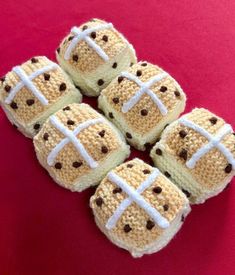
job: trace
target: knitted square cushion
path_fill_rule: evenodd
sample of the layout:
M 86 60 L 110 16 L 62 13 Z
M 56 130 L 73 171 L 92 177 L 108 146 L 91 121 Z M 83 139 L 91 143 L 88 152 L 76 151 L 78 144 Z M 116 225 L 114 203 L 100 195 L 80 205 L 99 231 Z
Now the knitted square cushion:
M 174 122 L 165 129 L 159 142 L 157 142 L 151 152 L 151 156 L 155 164 L 164 172 L 182 189 L 189 198 L 192 203 L 201 203 L 222 191 L 235 174 L 235 137 L 231 126 L 222 119 L 205 109 L 200 109 L 196 108 L 190 113 L 183 116 L 178 120 Z
M 110 169 L 123 162 L 129 155 L 129 147 L 125 142 L 125 140 L 116 128 L 101 115 L 88 105 L 75 103 L 67 106 L 50 117 L 39 132 L 34 138 L 34 144 L 38 160 L 58 184 L 73 191 L 81 191 L 86 188 L 99 182 Z
M 111 23 L 106 23 L 105 21 L 97 19 L 93 19 L 78 27 L 73 27 L 70 33 L 64 38 L 56 52 L 57 59 L 60 65 L 69 73 L 75 84 L 79 86 L 82 89 L 83 93 L 89 96 L 98 96 L 101 90 L 109 84 L 111 80 L 115 78 L 120 72 L 127 69 L 132 63 L 136 63 L 136 59 L 135 52 L 132 46 L 123 36 L 123 35 L 116 30 Z
M 95 218 L 96 223 L 103 233 L 115 244 L 129 251 L 135 257 L 139 257 L 145 254 L 156 252 L 164 247 L 170 241 L 180 228 L 185 218 L 190 210 L 189 202 L 185 195 L 158 170 L 145 163 L 139 159 L 135 159 L 121 165 L 109 172 L 98 187 L 94 195 L 91 197 L 90 202 Z
M 57 64 L 51 61 L 44 56 L 32 57 L 31 59 L 19 66 L 14 67 L 2 80 L 0 84 L 0 99 L 2 107 L 11 122 L 25 135 L 32 138 L 40 129 L 45 120 L 52 114 L 67 104 L 74 102 L 80 102 L 82 97 L 80 93 L 74 86 L 69 78 Z
M 109 119 L 118 126 L 123 133 L 130 144 L 140 150 L 145 150 L 148 146 L 156 141 L 164 127 L 169 123 L 176 119 L 185 108 L 186 96 L 176 81 L 159 67 L 146 62 L 140 62 L 134 65 L 126 72 L 121 73 L 117 78 L 113 80 L 109 86 L 103 90 L 99 98 L 99 108 L 101 108 Z

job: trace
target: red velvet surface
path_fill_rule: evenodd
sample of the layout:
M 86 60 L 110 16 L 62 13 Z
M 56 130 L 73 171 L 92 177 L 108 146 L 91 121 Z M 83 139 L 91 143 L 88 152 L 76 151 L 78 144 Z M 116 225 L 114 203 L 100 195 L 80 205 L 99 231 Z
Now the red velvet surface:
M 95 189 L 89 189 L 82 193 L 73 193 L 57 186 L 42 167 L 37 162 L 31 140 L 27 139 L 12 127 L 1 110 L 0 115 L 0 182 L 1 186 L 0 197 L 0 274 L 21 275 L 51 275 L 130 274 L 146 275 L 151 274 L 227 274 L 235 274 L 234 258 L 235 254 L 235 225 L 234 221 L 235 205 L 235 187 L 231 185 L 221 194 L 202 205 L 194 206 L 182 229 L 167 247 L 158 253 L 135 260 L 125 251 L 111 244 L 95 225 L 88 202 Z M 1 2 L 0 31 L 0 75 L 4 75 L 11 67 L 24 61 L 34 55 L 47 55 L 50 59 L 55 59 L 54 51 L 60 41 L 73 25 L 77 25 L 93 17 L 103 18 L 114 23 L 118 30 L 124 33 L 135 48 L 139 59 L 146 60 L 160 65 L 177 79 L 187 93 L 188 99 L 186 111 L 190 111 L 194 106 L 203 106 L 223 117 L 235 127 L 235 79 L 235 30 L 235 2 L 222 0 L 144 1 L 78 0 L 43 0 L 39 1 L 31 0 L 9 0 Z M 149 157 L 145 154 L 133 150 L 132 157 L 138 156 L 149 162 Z M 96 100 L 84 98 L 84 101 L 96 106 Z

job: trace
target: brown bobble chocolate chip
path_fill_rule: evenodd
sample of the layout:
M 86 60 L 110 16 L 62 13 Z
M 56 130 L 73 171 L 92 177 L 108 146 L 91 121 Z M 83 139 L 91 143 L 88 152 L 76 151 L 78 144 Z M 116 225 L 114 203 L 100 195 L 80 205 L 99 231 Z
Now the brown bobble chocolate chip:
M 125 233 L 129 233 L 132 229 L 129 224 L 126 224 L 123 229 Z
M 11 108 L 14 109 L 18 109 L 18 106 L 16 102 L 12 101 L 10 105 Z
M 119 76 L 118 79 L 118 83 L 121 83 L 123 81 L 124 77 L 123 76 Z
M 155 225 L 155 223 L 153 221 L 149 220 L 148 220 L 146 224 L 146 228 L 149 230 L 153 230 L 152 229 Z
M 215 125 L 217 123 L 218 119 L 215 117 L 213 117 L 208 120 L 210 121 L 212 125 Z
M 82 162 L 74 161 L 76 162 L 73 162 L 72 166 L 75 168 L 79 168 L 82 164 Z
M 63 108 L 63 112 L 64 111 L 72 109 L 68 106 L 67 106 Z
M 78 60 L 78 55 L 76 54 L 75 53 L 72 57 L 73 61 L 77 62 Z
M 116 104 L 120 103 L 119 102 L 119 98 L 117 97 L 113 98 L 112 101 Z
M 38 123 L 37 122 L 34 126 L 34 130 L 39 130 L 40 128 L 40 124 Z
M 157 148 L 155 152 L 156 152 L 157 155 L 161 156 L 162 154 L 162 150 L 159 148 Z
M 106 42 L 108 42 L 108 36 L 107 35 L 103 35 L 102 40 Z
M 6 92 L 10 92 L 11 88 L 11 86 L 10 85 L 6 85 L 4 88 Z
M 101 86 L 104 84 L 104 80 L 103 79 L 99 79 L 97 82 L 98 85 Z
M 44 80 L 47 81 L 50 79 L 50 74 L 46 73 L 44 73 Z
M 142 66 L 147 66 L 147 63 L 145 62 L 140 65 Z
M 172 177 L 171 176 L 171 174 L 169 172 L 165 171 L 164 175 L 168 178 Z
M 147 116 L 148 112 L 148 110 L 144 109 L 141 110 L 141 115 L 143 116 Z
M 56 49 L 58 50 L 56 50 L 59 55 L 60 51 L 60 48 L 60 47 Z
M 115 187 L 117 188 L 113 189 L 113 194 L 120 193 L 122 192 L 122 189 L 119 187 Z
M 132 139 L 132 135 L 128 132 L 127 131 L 126 136 L 128 139 Z
M 37 63 L 38 61 L 38 59 L 34 57 L 32 58 L 31 59 L 32 64 L 33 63 Z
M 144 169 L 143 172 L 145 174 L 150 174 L 150 170 L 148 169 Z
M 27 100 L 26 101 L 27 105 L 30 106 L 34 104 L 35 103 L 34 99 L 29 99 Z
M 95 39 L 96 37 L 96 32 L 92 32 L 90 35 L 92 39 Z
M 127 164 L 127 168 L 132 168 L 133 166 L 133 164 Z
M 180 92 L 176 90 L 175 92 L 174 90 L 174 93 L 176 97 L 180 97 Z
M 167 87 L 165 86 L 161 86 L 160 91 L 162 92 L 166 92 L 167 91 Z
M 74 121 L 69 119 L 68 121 L 67 119 L 67 125 L 74 125 L 76 123 Z
M 82 28 L 83 31 L 89 28 L 88 27 L 87 25 L 86 25 L 85 24 Z
M 49 137 L 49 134 L 48 133 L 44 133 L 43 138 L 46 142 L 47 141 Z
M 105 133 L 105 130 L 103 130 L 98 133 L 100 137 L 104 137 Z
M 5 76 L 4 76 L 0 78 L 0 81 L 3 83 L 5 80 Z
M 186 161 L 187 160 L 188 152 L 187 150 L 183 148 L 180 152 L 179 155 L 179 157 L 185 160 Z
M 68 41 L 71 41 L 74 37 L 75 36 L 70 36 L 68 39 Z
M 141 70 L 137 70 L 136 75 L 137 77 L 138 75 L 138 77 L 142 75 L 142 71 Z
M 114 117 L 112 112 L 109 112 L 109 116 L 112 120 Z
M 183 214 L 181 217 L 181 222 L 184 222 L 185 218 Z
M 105 154 L 108 153 L 108 148 L 106 146 L 102 146 L 101 148 L 101 152 Z
M 185 138 L 187 136 L 187 132 L 185 130 L 181 130 L 179 133 L 179 134 L 181 138 Z
M 130 66 L 131 68 L 134 64 L 132 61 L 130 64 Z
M 98 199 L 97 197 L 95 201 L 97 206 L 101 207 L 103 203 L 103 199 L 100 197 L 98 197 Z
M 59 90 L 61 91 L 65 91 L 66 89 L 66 84 L 64 82 L 60 84 Z
M 168 211 L 169 207 L 166 203 L 163 207 L 164 211 Z
M 225 172 L 227 173 L 231 173 L 232 169 L 232 165 L 230 164 L 228 164 L 225 168 Z
M 60 170 L 62 168 L 62 164 L 59 162 L 55 163 L 55 167 L 54 165 L 55 168 Z
M 192 194 L 188 191 L 184 189 L 182 189 L 182 191 L 186 196 L 188 199 L 191 195 Z
M 154 193 L 159 194 L 162 192 L 162 188 L 159 186 L 155 187 L 154 186 L 153 191 Z
M 117 62 L 114 62 L 112 66 L 112 68 L 115 68 L 113 69 L 117 68 Z

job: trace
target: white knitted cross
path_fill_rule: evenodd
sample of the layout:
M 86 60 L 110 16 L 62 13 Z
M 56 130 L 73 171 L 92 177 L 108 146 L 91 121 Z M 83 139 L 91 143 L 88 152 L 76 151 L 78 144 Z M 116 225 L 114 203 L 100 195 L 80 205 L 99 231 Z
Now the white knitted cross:
M 139 78 L 134 75 L 127 72 L 122 72 L 121 75 L 122 76 L 130 80 L 135 82 L 140 88 L 135 94 L 133 97 L 131 97 L 128 101 L 124 103 L 122 107 L 122 111 L 123 113 L 127 113 L 135 104 L 137 104 L 141 97 L 145 93 L 150 96 L 159 109 L 162 115 L 166 115 L 167 113 L 167 109 L 160 99 L 159 98 L 150 88 L 152 86 L 157 82 L 168 76 L 169 75 L 165 72 L 159 74 L 150 79 L 148 82 L 142 82 Z
M 107 55 L 98 44 L 96 44 L 94 40 L 90 38 L 89 34 L 90 35 L 93 32 L 105 29 L 111 28 L 113 27 L 112 23 L 107 23 L 109 24 L 104 24 L 100 25 L 81 31 L 79 28 L 75 27 L 72 28 L 71 31 L 74 35 L 74 36 L 70 44 L 66 50 L 64 56 L 65 60 L 68 60 L 70 57 L 71 53 L 78 43 L 82 40 L 86 41 L 87 44 L 96 51 L 96 52 L 103 60 L 108 61 L 109 57 Z
M 228 124 L 226 124 L 219 130 L 215 136 L 212 135 L 203 128 L 191 121 L 184 117 L 183 117 L 179 119 L 180 123 L 185 126 L 192 129 L 197 132 L 204 136 L 204 137 L 208 139 L 208 143 L 206 144 L 195 152 L 190 159 L 186 162 L 186 166 L 191 169 L 195 167 L 196 164 L 200 159 L 202 157 L 207 153 L 214 148 L 216 148 L 221 151 L 221 152 L 226 158 L 231 165 L 232 165 L 233 169 L 235 169 L 235 160 L 233 155 L 221 142 L 222 139 L 228 134 L 233 132 L 233 131 L 232 127 Z
M 113 171 L 109 172 L 107 176 L 109 180 L 119 186 L 129 197 L 122 201 L 120 205 L 117 208 L 114 213 L 109 219 L 106 224 L 106 228 L 108 229 L 112 229 L 116 224 L 119 219 L 123 213 L 127 208 L 129 206 L 134 202 L 143 209 L 144 209 L 149 216 L 154 220 L 156 224 L 162 228 L 166 228 L 170 225 L 169 224 L 168 220 L 161 215 L 156 209 L 147 202 L 141 194 L 143 192 L 154 182 L 159 175 L 159 171 L 155 168 L 145 181 L 141 183 L 139 187 L 136 190 L 120 177 L 116 174 Z
M 65 138 L 60 141 L 52 150 L 49 154 L 47 160 L 48 165 L 52 166 L 56 157 L 57 157 L 58 153 L 62 150 L 64 146 L 71 142 L 83 158 L 88 165 L 92 168 L 97 168 L 98 164 L 89 154 L 77 136 L 80 132 L 92 125 L 94 125 L 98 123 L 103 123 L 105 122 L 103 118 L 91 119 L 84 122 L 79 125 L 72 131 L 67 128 L 59 121 L 55 115 L 51 115 L 50 120 L 51 124 L 62 133 L 64 134 Z
M 48 105 L 48 101 L 42 93 L 37 88 L 32 81 L 34 79 L 40 75 L 44 73 L 54 69 L 58 67 L 58 65 L 57 64 L 50 61 L 50 64 L 44 67 L 37 70 L 31 74 L 29 75 L 26 74 L 23 69 L 19 66 L 14 67 L 13 70 L 21 80 L 14 88 L 12 88 L 9 94 L 5 100 L 5 103 L 10 104 L 18 92 L 25 86 L 29 89 L 40 102 L 44 105 Z

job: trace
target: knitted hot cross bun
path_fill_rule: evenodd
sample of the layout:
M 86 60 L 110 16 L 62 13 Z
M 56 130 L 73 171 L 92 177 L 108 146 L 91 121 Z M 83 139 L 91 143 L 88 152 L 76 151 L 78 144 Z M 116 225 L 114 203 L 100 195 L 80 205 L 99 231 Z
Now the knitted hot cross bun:
M 57 64 L 51 61 L 44 56 L 39 56 L 31 58 L 31 59 L 19 66 L 14 67 L 2 80 L 0 84 L 0 100 L 2 107 L 10 121 L 25 135 L 32 138 L 40 129 L 45 120 L 53 113 L 69 103 L 81 101 L 81 95 L 68 77 Z
M 122 136 L 116 128 L 101 115 L 98 113 L 87 104 L 78 104 L 74 103 L 65 107 L 49 118 L 43 126 L 39 133 L 34 138 L 34 144 L 37 156 L 40 163 L 49 173 L 58 184 L 73 191 L 81 191 L 86 188 L 99 182 L 110 169 L 123 162 L 129 155 L 129 147 Z
M 123 35 L 116 30 L 111 23 L 106 23 L 105 21 L 97 19 L 93 19 L 77 27 L 73 27 L 70 33 L 64 38 L 56 52 L 57 59 L 60 65 L 69 73 L 75 84 L 79 86 L 82 89 L 83 93 L 89 96 L 98 96 L 101 90 L 107 86 L 120 72 L 127 69 L 132 63 L 136 63 L 135 51 L 132 46 L 123 36 Z
M 190 211 L 189 201 L 184 194 L 162 174 L 158 170 L 145 163 L 139 159 L 134 159 L 123 164 L 110 171 L 100 184 L 95 193 L 90 200 L 90 205 L 93 211 L 97 225 L 106 236 L 115 244 L 129 251 L 133 257 L 137 257 L 159 251 L 170 241 L 180 228 L 185 218 Z
M 223 190 L 235 174 L 235 137 L 231 126 L 222 119 L 205 109 L 200 109 L 196 108 L 192 112 L 185 115 L 167 127 L 163 133 L 160 142 L 156 143 L 151 152 L 151 156 L 155 164 L 164 172 L 181 188 L 189 198 L 192 203 L 201 203 L 211 197 L 216 195 Z
M 185 107 L 186 97 L 179 85 L 172 77 L 157 66 L 146 62 L 139 62 L 131 67 L 127 72 L 123 72 L 115 79 L 111 83 L 107 88 L 103 90 L 99 98 L 99 108 L 101 108 L 109 119 L 118 126 L 123 133 L 130 144 L 140 150 L 145 150 L 148 145 L 152 144 L 156 141 L 164 127 L 169 123 L 176 119 Z

